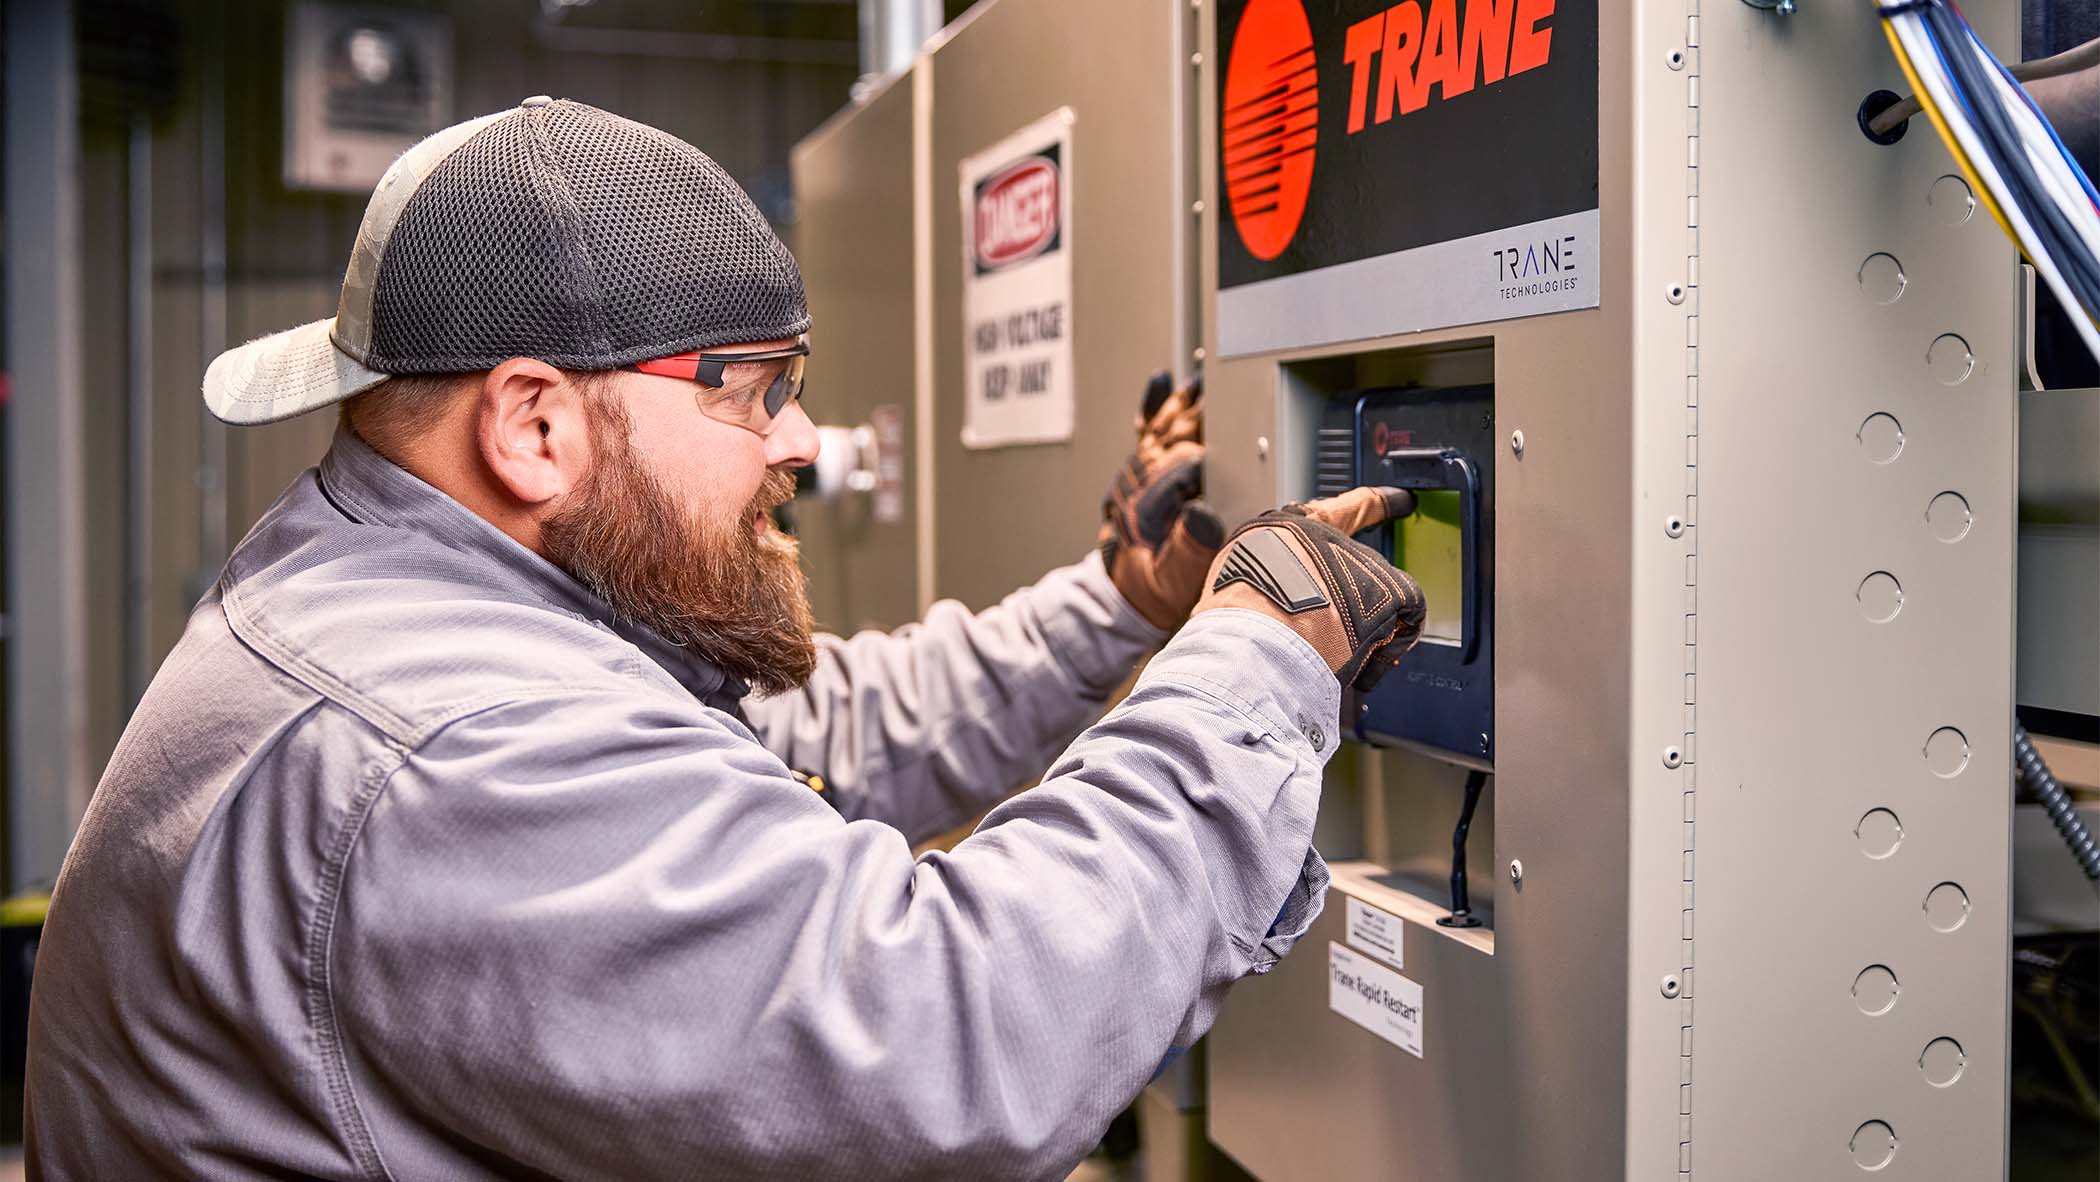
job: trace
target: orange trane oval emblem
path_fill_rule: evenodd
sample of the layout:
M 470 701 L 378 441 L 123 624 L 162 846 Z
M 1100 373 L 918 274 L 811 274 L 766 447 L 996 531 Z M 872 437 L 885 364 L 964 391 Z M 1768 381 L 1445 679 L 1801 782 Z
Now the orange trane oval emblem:
M 1318 94 L 1313 38 L 1300 0 L 1252 0 L 1242 15 L 1230 52 L 1222 101 L 1220 139 L 1226 192 L 1235 227 L 1247 251 L 1260 260 L 1273 259 L 1283 251 L 1295 234 L 1307 204 L 1317 142 Z

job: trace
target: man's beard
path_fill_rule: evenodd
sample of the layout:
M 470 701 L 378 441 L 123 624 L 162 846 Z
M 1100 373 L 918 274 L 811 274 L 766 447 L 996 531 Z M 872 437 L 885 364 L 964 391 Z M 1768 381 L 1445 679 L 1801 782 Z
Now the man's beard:
M 790 473 L 771 471 L 743 513 L 729 520 L 694 520 L 641 466 L 629 443 L 631 427 L 622 409 L 597 397 L 590 399 L 594 459 L 587 476 L 542 527 L 542 542 L 548 557 L 604 599 L 616 615 L 696 653 L 763 693 L 778 693 L 803 686 L 816 666 L 812 616 L 795 540 L 773 528 L 754 531 L 755 518 L 792 498 L 795 481 Z

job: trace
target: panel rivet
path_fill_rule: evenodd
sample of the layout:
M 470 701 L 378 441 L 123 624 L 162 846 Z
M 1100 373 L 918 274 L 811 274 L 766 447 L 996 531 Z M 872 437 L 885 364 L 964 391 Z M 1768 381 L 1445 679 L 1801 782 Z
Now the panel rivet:
M 1667 768 L 1674 769 L 1680 767 L 1683 761 L 1682 751 L 1676 746 L 1665 747 L 1663 754 L 1663 763 Z
M 1682 518 L 1676 515 L 1669 515 L 1665 521 L 1665 533 L 1672 538 L 1682 537 L 1685 530 L 1685 523 Z
M 1510 444 L 1513 454 L 1520 456 L 1524 453 L 1526 444 L 1525 433 L 1519 429 L 1512 432 L 1510 439 Z
M 1666 62 L 1671 70 L 1683 70 L 1686 59 L 1683 48 L 1671 48 L 1666 55 Z
M 1191 54 L 1190 63 L 1192 67 L 1200 67 L 1203 61 L 1203 56 L 1201 52 Z
M 1666 290 L 1666 298 L 1671 305 L 1679 305 L 1683 303 L 1686 297 L 1686 289 L 1681 283 L 1671 283 Z
M 1192 350 L 1192 360 L 1198 363 L 1203 362 L 1206 358 L 1206 351 L 1203 347 L 1199 346 Z
M 1267 436 L 1259 436 L 1255 442 L 1257 458 L 1261 460 L 1266 460 L 1270 451 L 1270 442 Z
M 1204 212 L 1205 204 L 1202 200 L 1197 200 L 1192 203 L 1191 208 L 1192 215 L 1200 216 Z
M 1509 865 L 1509 874 L 1512 885 L 1521 886 L 1524 876 L 1524 868 L 1521 860 L 1513 859 Z
M 1661 995 L 1666 998 L 1675 999 L 1681 995 L 1681 983 L 1677 975 L 1665 975 L 1662 979 L 1660 985 Z

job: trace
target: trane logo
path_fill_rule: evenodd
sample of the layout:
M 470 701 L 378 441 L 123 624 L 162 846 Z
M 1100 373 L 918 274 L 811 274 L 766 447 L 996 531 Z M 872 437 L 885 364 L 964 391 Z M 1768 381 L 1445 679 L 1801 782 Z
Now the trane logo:
M 1350 68 L 1351 86 L 1347 133 L 1363 132 L 1368 122 L 1380 124 L 1423 108 L 1429 101 L 1432 86 L 1445 101 L 1548 63 L 1553 30 L 1543 24 L 1554 14 L 1555 0 L 1408 0 L 1351 25 L 1345 33 L 1343 58 Z
M 1263 261 L 1280 255 L 1295 235 L 1309 197 L 1318 133 L 1318 90 L 1313 36 L 1300 0 L 1254 0 L 1246 6 L 1233 40 L 1221 104 L 1221 148 L 1225 187 L 1236 230 L 1249 253 Z
M 978 264 L 987 269 L 1005 266 L 1040 254 L 1057 240 L 1060 212 L 1060 177 L 1056 165 L 1038 155 L 1022 161 L 987 179 L 978 190 L 975 211 L 975 248 Z

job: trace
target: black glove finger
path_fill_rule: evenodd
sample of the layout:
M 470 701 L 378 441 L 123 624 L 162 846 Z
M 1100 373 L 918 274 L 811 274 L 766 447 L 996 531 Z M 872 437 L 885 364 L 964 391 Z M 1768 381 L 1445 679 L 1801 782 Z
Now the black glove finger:
M 1134 529 L 1147 545 L 1156 546 L 1163 542 L 1176 521 L 1181 518 L 1184 507 L 1197 496 L 1200 489 L 1202 461 L 1191 458 L 1161 472 L 1141 494 L 1134 507 Z
M 1179 521 L 1192 539 L 1214 555 L 1223 547 L 1227 533 L 1224 521 L 1208 503 L 1199 499 L 1190 499 L 1182 507 Z
M 1157 412 L 1173 392 L 1173 379 L 1170 371 L 1160 370 L 1151 375 L 1146 387 L 1141 406 L 1140 421 L 1149 421 Z

